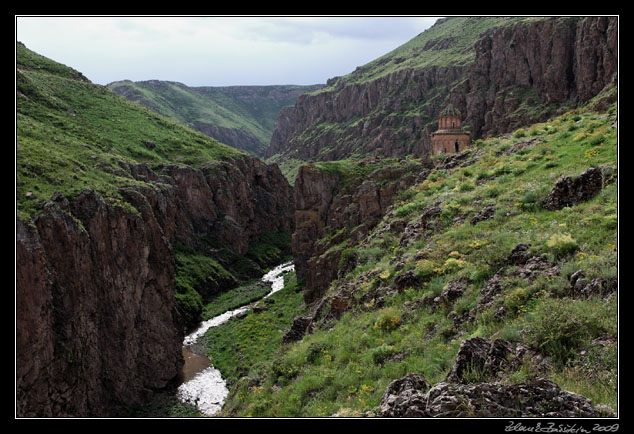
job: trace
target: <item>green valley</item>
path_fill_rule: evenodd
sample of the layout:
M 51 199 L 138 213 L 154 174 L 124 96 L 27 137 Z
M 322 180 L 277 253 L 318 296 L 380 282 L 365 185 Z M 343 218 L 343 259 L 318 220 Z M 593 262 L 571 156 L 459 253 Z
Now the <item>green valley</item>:
M 117 81 L 105 86 L 92 83 L 80 72 L 16 43 L 16 417 L 415 418 L 494 420 L 562 419 L 586 427 L 596 419 L 618 424 L 622 393 L 619 380 L 619 185 L 618 16 L 475 17 L 444 17 L 408 42 L 326 85 L 191 87 L 175 81 Z M 439 129 L 444 151 L 431 155 L 431 135 Z M 438 116 L 451 105 L 451 119 Z
M 257 155 L 262 155 L 268 146 L 280 108 L 293 104 L 299 95 L 318 89 L 322 85 L 304 86 L 290 85 L 268 86 L 191 87 L 181 83 L 155 80 L 136 82 L 125 80 L 107 84 L 113 91 L 160 114 L 190 127 L 235 148 Z

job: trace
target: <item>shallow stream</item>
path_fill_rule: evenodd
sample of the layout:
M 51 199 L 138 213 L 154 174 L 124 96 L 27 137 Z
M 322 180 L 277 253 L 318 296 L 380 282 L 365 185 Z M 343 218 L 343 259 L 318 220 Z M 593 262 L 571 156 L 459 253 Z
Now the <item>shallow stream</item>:
M 212 366 L 209 358 L 196 353 L 194 348 L 199 338 L 203 336 L 209 328 L 221 325 L 233 317 L 249 310 L 255 302 L 244 307 L 229 311 L 203 322 L 195 331 L 185 337 L 183 344 L 183 355 L 185 363 L 181 372 L 182 383 L 178 388 L 177 395 L 180 401 L 196 406 L 205 416 L 214 416 L 220 411 L 229 392 L 225 381 L 218 370 Z M 294 270 L 293 262 L 287 262 L 276 267 L 262 277 L 261 280 L 271 284 L 271 291 L 262 298 L 267 298 L 284 287 L 284 273 Z

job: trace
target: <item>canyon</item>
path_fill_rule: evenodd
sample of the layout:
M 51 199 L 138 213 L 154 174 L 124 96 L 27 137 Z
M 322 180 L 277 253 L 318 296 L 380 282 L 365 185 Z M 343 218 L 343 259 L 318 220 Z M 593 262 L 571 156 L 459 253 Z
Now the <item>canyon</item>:
M 267 151 L 260 150 L 266 160 L 227 148 L 136 107 L 104 87 L 93 85 L 75 71 L 18 57 L 18 166 L 16 236 L 16 415 L 20 417 L 113 417 L 150 400 L 155 393 L 175 384 L 183 364 L 182 343 L 200 322 L 200 301 L 230 290 L 276 264 L 282 253 L 292 253 L 295 273 L 311 316 L 298 316 L 283 336 L 285 345 L 300 340 L 329 311 L 330 319 L 352 309 L 386 301 L 385 288 L 398 295 L 420 282 L 411 270 L 401 273 L 406 255 L 393 258 L 399 274 L 380 278 L 378 265 L 359 276 L 343 278 L 339 288 L 330 285 L 356 268 L 358 253 L 369 245 L 371 232 L 398 234 L 401 242 L 392 249 L 406 248 L 428 235 L 441 214 L 454 226 L 471 217 L 471 226 L 493 219 L 497 208 L 486 201 L 495 199 L 495 188 L 459 204 L 441 201 L 416 208 L 417 216 L 406 214 L 410 199 L 425 188 L 432 190 L 449 178 L 451 169 L 461 170 L 461 180 L 437 195 L 443 199 L 455 192 L 464 193 L 510 174 L 511 169 L 488 166 L 476 175 L 467 171 L 472 164 L 487 164 L 482 147 L 436 160 L 429 157 L 430 134 L 436 127 L 436 115 L 449 103 L 459 109 L 475 140 L 510 135 L 513 131 L 582 104 L 599 111 L 616 102 L 618 17 L 554 17 L 489 28 L 475 36 L 464 51 L 455 37 L 431 38 L 416 51 L 421 55 L 457 49 L 471 61 L 409 67 L 410 60 L 393 53 L 296 97 L 295 104 L 280 109 Z M 391 383 L 381 404 L 383 417 L 409 416 L 412 407 L 404 399 L 419 401 L 442 388 L 408 376 L 399 379 L 408 387 Z M 69 124 L 102 99 L 110 99 L 143 120 L 129 127 L 114 115 L 99 115 L 94 124 Z M 235 129 L 198 121 L 193 128 L 215 138 L 250 148 L 262 148 L 258 138 Z M 67 152 L 53 171 L 34 153 L 24 160 L 26 146 Z M 540 143 L 542 138 L 523 141 L 498 151 L 497 157 L 522 156 Z M 269 161 L 301 160 L 292 187 L 277 165 Z M 408 306 L 431 305 L 440 311 L 449 298 L 446 293 L 409 302 Z M 287 245 L 272 254 L 262 245 L 269 236 L 291 235 Z M 564 395 L 555 384 L 536 381 L 530 384 L 555 396 Z M 93 132 L 130 128 L 128 136 L 111 138 Z M 557 211 L 570 204 L 562 194 L 549 201 Z M 578 180 L 567 179 L 555 185 L 567 193 Z M 131 100 L 142 95 L 127 87 L 118 90 Z M 431 250 L 422 248 L 415 260 L 424 264 Z M 77 103 L 70 96 L 86 91 L 90 98 Z M 452 20 L 439 20 L 429 33 L 437 32 Z M 601 188 L 593 184 L 592 197 L 608 185 L 600 175 Z M 165 138 L 147 125 L 184 139 Z M 374 285 L 368 294 L 358 293 L 370 281 Z M 427 407 L 420 414 L 439 415 L 435 408 Z M 213 265 L 198 276 L 198 265 Z M 451 318 L 460 326 L 458 313 L 451 311 Z M 439 327 L 430 327 L 427 335 L 435 335 Z M 72 93 L 62 88 L 70 83 L 74 86 Z M 521 176 L 515 160 L 509 164 Z
M 138 404 L 148 399 L 154 390 L 164 387 L 178 374 L 182 362 L 181 347 L 185 330 L 184 320 L 175 300 L 175 265 L 171 252 L 173 244 L 194 246 L 201 237 L 212 237 L 223 242 L 237 255 L 245 254 L 249 246 L 266 231 L 291 231 L 293 224 L 290 188 L 276 166 L 268 166 L 251 156 L 231 163 L 226 162 L 213 169 L 167 167 L 158 174 L 142 164 L 129 167 L 131 175 L 153 186 L 121 192 L 137 207 L 139 215 L 128 213 L 122 207 L 112 206 L 88 189 L 71 201 L 58 193 L 30 223 L 17 219 L 16 236 L 17 302 L 16 306 L 17 358 L 17 413 L 21 416 L 110 416 L 117 406 Z
M 225 144 L 258 156 L 262 156 L 268 146 L 278 113 L 281 108 L 293 104 L 299 95 L 319 89 L 322 85 L 297 86 L 293 85 L 247 86 L 226 86 L 222 87 L 200 86 L 192 87 L 176 82 L 158 80 L 138 81 L 122 80 L 106 85 L 114 92 L 155 112 L 189 126 Z

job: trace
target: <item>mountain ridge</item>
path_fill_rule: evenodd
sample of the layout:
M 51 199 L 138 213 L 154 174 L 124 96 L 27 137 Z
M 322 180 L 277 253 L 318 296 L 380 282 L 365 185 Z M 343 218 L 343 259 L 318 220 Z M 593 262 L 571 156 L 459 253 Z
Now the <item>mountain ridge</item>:
M 257 155 L 262 155 L 269 142 L 279 110 L 284 106 L 291 105 L 300 94 L 318 89 L 321 85 L 225 86 L 198 86 L 192 87 L 178 82 L 162 80 L 149 80 L 133 82 L 129 80 L 111 82 L 106 86 L 115 92 L 156 112 L 182 123 L 235 148 Z
M 513 18 L 477 17 L 454 17 L 439 22 L 404 45 L 344 76 L 330 79 L 322 89 L 299 97 L 295 106 L 282 109 L 265 158 L 280 163 L 286 160 L 332 160 L 370 156 L 379 148 L 385 157 L 420 156 L 429 152 L 429 136 L 435 130 L 438 113 L 449 103 L 463 112 L 463 125 L 470 127 L 473 139 L 506 133 L 525 125 L 547 119 L 578 104 L 583 104 L 603 91 L 606 103 L 616 100 L 618 17 L 519 17 Z

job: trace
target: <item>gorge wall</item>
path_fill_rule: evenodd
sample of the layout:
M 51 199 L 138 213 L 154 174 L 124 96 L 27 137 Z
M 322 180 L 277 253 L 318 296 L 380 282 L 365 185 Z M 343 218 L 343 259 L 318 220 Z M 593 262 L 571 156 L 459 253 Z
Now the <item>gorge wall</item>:
M 449 102 L 462 112 L 464 124 L 470 127 L 473 138 L 493 136 L 509 132 L 524 125 L 546 119 L 561 107 L 587 102 L 601 92 L 606 86 L 615 85 L 618 62 L 618 17 L 552 17 L 488 29 L 472 42 L 473 60 L 463 64 L 429 65 L 419 69 L 401 68 L 366 81 L 355 78 L 371 66 L 361 68 L 347 76 L 331 79 L 323 90 L 315 94 L 299 96 L 294 107 L 284 108 L 280 113 L 266 156 L 280 155 L 305 160 L 333 160 L 372 153 L 377 149 L 385 156 L 422 155 L 429 151 L 430 133 L 435 131 L 437 115 Z M 434 39 L 421 47 L 417 54 L 422 56 L 435 50 L 450 48 L 458 42 L 452 37 L 438 41 Z M 371 67 L 378 68 L 391 59 L 385 58 Z M 443 26 L 448 20 L 440 21 L 434 26 Z M 613 102 L 617 93 L 607 95 Z M 397 64 L 404 59 L 392 59 Z
M 343 248 L 363 238 L 376 224 L 391 206 L 395 195 L 400 191 L 412 185 L 427 173 L 427 164 L 403 160 L 399 161 L 387 160 L 367 160 L 351 164 L 357 167 L 337 170 L 327 165 L 308 164 L 300 167 L 296 178 L 294 193 L 296 209 L 295 214 L 295 231 L 292 238 L 292 247 L 296 271 L 298 279 L 306 279 L 304 297 L 305 303 L 311 303 L 319 299 L 327 289 L 331 281 L 337 277 L 340 259 Z
M 19 417 L 112 416 L 118 408 L 140 404 L 176 377 L 182 364 L 181 346 L 184 333 L 183 321 L 175 300 L 174 261 L 171 248 L 175 244 L 194 246 L 201 237 L 213 237 L 223 242 L 237 254 L 241 254 L 266 231 L 293 231 L 291 188 L 276 166 L 268 166 L 255 158 L 245 157 L 229 161 L 213 163 L 202 169 L 172 166 L 152 170 L 142 163 L 124 167 L 140 183 L 138 188 L 126 188 L 122 193 L 136 212 L 111 204 L 88 189 L 70 200 L 57 193 L 31 221 L 16 220 L 16 412 Z

